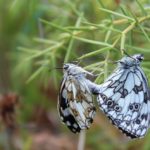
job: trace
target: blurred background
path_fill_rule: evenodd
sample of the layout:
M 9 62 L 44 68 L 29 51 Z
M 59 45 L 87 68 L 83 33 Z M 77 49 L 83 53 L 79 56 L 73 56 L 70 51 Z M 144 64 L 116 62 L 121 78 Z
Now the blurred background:
M 114 62 L 123 56 L 123 48 L 128 54 L 143 53 L 145 57 L 145 61 L 141 64 L 148 78 L 150 77 L 150 72 L 149 68 L 150 64 L 150 0 L 88 0 L 32 0 L 4 0 L 0 0 L 0 82 L 0 150 L 77 150 L 79 135 L 75 135 L 69 131 L 67 127 L 61 123 L 57 111 L 57 99 L 61 80 L 63 75 L 62 70 L 54 69 L 57 67 L 62 67 L 64 62 L 68 62 L 79 61 L 81 66 L 90 71 L 98 75 L 96 79 L 92 79 L 97 83 L 102 83 L 107 76 L 114 70 L 115 66 Z M 97 106 L 97 114 L 91 127 L 86 133 L 85 140 L 85 150 L 128 150 L 132 149 L 141 150 L 150 150 L 150 131 L 143 139 L 131 140 L 127 138 L 115 128 L 99 110 Z

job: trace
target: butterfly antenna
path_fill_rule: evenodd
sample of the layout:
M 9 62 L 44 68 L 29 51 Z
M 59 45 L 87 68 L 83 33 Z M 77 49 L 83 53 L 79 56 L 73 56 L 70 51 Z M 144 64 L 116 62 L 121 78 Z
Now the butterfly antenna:
M 43 64 L 42 67 L 47 67 L 49 72 L 53 71 L 51 70 L 60 69 L 64 69 L 61 67 L 50 68 L 48 64 Z
M 131 57 L 126 51 L 125 49 L 122 49 L 123 52 L 126 56 Z
M 49 72 L 52 72 L 50 71 L 58 69 L 62 70 L 64 68 L 60 67 L 55 67 L 57 68 L 49 68 Z
M 123 49 L 124 54 L 129 57 L 135 60 L 135 58 L 134 58 L 125 51 L 125 49 Z

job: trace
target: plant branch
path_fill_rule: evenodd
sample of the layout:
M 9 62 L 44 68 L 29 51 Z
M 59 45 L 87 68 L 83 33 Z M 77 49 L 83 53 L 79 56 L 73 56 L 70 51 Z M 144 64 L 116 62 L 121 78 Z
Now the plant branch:
M 120 48 L 122 52 L 123 52 L 123 51 L 125 48 L 125 42 L 127 33 L 135 28 L 136 26 L 137 25 L 150 18 L 150 15 L 146 16 L 145 16 L 141 18 L 137 19 L 137 21 L 131 23 L 127 28 L 123 30 L 121 37 L 121 43 Z M 146 37 L 148 40 L 147 34 Z

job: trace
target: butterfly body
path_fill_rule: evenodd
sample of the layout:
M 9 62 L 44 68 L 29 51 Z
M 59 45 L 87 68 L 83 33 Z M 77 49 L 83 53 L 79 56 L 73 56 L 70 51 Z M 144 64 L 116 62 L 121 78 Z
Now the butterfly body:
M 128 136 L 132 138 L 136 138 L 143 137 L 146 133 L 148 129 L 149 125 L 149 121 L 150 117 L 149 113 L 150 107 L 150 97 L 147 78 L 146 77 L 141 67 L 140 66 L 141 61 L 143 60 L 143 56 L 141 55 L 135 55 L 131 57 L 125 57 L 118 61 L 118 66 L 117 68 L 111 76 L 103 83 L 98 96 L 97 100 L 101 110 L 105 113 L 112 122 L 115 125 L 124 133 Z
M 60 90 L 58 101 L 58 108 L 59 114 L 61 118 L 62 122 L 64 122 L 71 131 L 75 133 L 78 132 L 83 129 L 88 129 L 93 121 L 93 119 L 95 115 L 95 111 L 96 111 L 93 101 L 92 95 L 90 89 L 88 85 L 90 85 L 90 81 L 86 78 L 86 74 L 93 75 L 90 73 L 78 66 L 73 64 L 65 64 L 64 67 L 64 75 Z

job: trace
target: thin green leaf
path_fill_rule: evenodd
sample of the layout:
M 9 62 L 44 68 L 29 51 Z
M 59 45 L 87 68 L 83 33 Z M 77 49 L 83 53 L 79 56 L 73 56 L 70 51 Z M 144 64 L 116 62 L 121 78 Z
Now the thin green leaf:
M 130 31 L 129 34 L 129 38 L 128 36 L 129 41 L 129 45 L 132 45 L 132 38 L 133 40 L 132 33 L 134 31 Z
M 148 32 L 150 32 L 150 28 L 148 27 L 143 27 L 145 31 L 146 30 Z
M 43 66 L 39 68 L 30 76 L 30 77 L 26 82 L 27 84 L 36 78 L 43 70 L 44 69 Z
M 71 38 L 69 44 L 68 49 L 67 47 L 67 51 L 64 61 L 65 63 L 68 62 L 71 52 L 73 46 L 74 40 L 75 39 Z
M 54 69 L 52 70 L 52 74 L 54 81 L 53 79 L 55 87 L 57 88 L 58 84 L 57 76 L 56 71 L 56 69 Z M 56 62 L 55 57 L 52 56 L 51 59 L 52 68 L 56 68 Z
M 148 49 L 137 47 L 129 45 L 126 44 L 125 46 L 130 49 L 136 51 L 148 53 L 150 53 L 150 50 Z
M 150 69 L 145 67 L 142 67 L 145 72 L 149 72 L 150 74 Z
M 126 35 L 123 33 L 121 36 L 121 41 L 120 48 L 122 52 L 125 48 L 125 43 Z
M 146 17 L 147 13 L 145 10 L 143 6 L 139 1 L 140 0 L 136 0 L 136 1 L 142 12 Z
M 107 9 L 102 8 L 98 8 L 101 10 L 108 13 L 115 15 L 120 17 L 125 18 L 131 21 L 136 21 L 134 19 L 128 16 L 115 12 Z
M 78 59 L 82 59 L 93 56 L 93 55 L 97 55 L 103 52 L 105 52 L 112 49 L 113 51 L 112 47 L 106 47 L 102 48 L 98 50 L 92 51 L 94 52 L 87 53 L 84 55 L 78 58 Z
M 55 45 L 45 49 L 46 50 L 41 50 L 37 52 L 33 55 L 32 55 L 29 57 L 24 60 L 26 61 L 31 60 L 31 59 L 39 57 L 45 54 L 50 52 L 51 51 L 60 47 L 64 44 L 63 43 L 62 41 L 61 43 L 59 43 Z
M 82 11 L 81 13 L 76 7 L 78 5 L 73 5 L 75 4 L 71 2 L 73 1 L 68 0 L 65 0 L 66 2 L 71 8 L 75 14 L 79 17 L 81 17 L 81 15 L 83 20 L 84 19 L 87 20 L 83 17 L 85 16 L 82 16 L 83 14 L 82 15 Z
M 100 8 L 103 7 L 101 8 L 106 8 L 101 0 L 97 0 L 100 6 Z M 113 21 L 111 14 L 107 14 L 110 16 L 108 16 L 112 22 L 112 19 Z
M 66 27 L 66 29 L 73 30 L 78 30 L 85 31 L 83 30 L 87 31 L 91 30 L 90 31 L 98 28 L 94 27 L 95 26 L 89 26 L 85 27 L 87 26 L 74 27 L 70 26 L 71 27 Z
M 125 5 L 120 5 L 120 8 L 122 12 L 125 16 L 130 16 L 129 12 L 128 11 L 124 6 Z
M 95 83 L 96 83 L 100 84 L 103 80 L 104 82 L 104 73 L 106 72 L 102 71 L 104 72 L 100 72 L 100 73 L 96 79 L 95 78 Z M 103 78 L 102 76 L 103 74 Z
M 64 61 L 65 63 L 68 62 L 71 52 L 73 45 L 74 39 L 72 35 L 70 41 L 68 48 L 67 47 L 67 51 Z M 82 17 L 81 15 L 77 20 L 76 23 L 75 27 L 79 27 L 81 23 Z M 73 31 L 73 35 L 75 32 L 76 31 Z
M 111 36 L 112 30 L 110 29 L 114 27 L 112 26 L 110 26 L 110 27 L 106 34 L 105 39 L 104 41 L 107 42 L 108 41 L 110 36 Z
M 74 36 L 73 37 L 73 38 L 83 42 L 92 44 L 104 46 L 111 47 L 111 44 L 105 43 L 107 42 L 102 42 L 88 39 L 80 37 Z
M 54 28 L 58 29 L 58 30 L 72 34 L 73 33 L 63 27 L 55 24 L 51 22 L 47 21 L 43 19 L 40 19 L 40 21 L 53 27 Z
M 113 31 L 115 32 L 122 33 L 121 31 L 113 27 L 111 28 L 106 26 L 108 25 L 104 24 L 96 24 L 87 22 L 83 22 L 84 24 L 91 25 L 91 29 L 93 25 L 93 29 L 95 26 L 96 28 L 100 28 Z M 110 23 L 109 21 L 109 25 L 110 27 Z
M 38 52 L 40 50 L 26 48 L 22 47 L 18 47 L 18 50 L 24 52 L 31 54 L 34 54 Z
M 52 40 L 51 40 L 40 38 L 34 38 L 34 41 L 41 43 L 48 44 L 58 44 L 60 42 Z
M 85 66 L 84 69 L 93 70 L 94 66 L 95 67 L 97 68 L 97 66 L 103 65 L 104 63 L 104 61 L 99 62 L 95 63 Z M 103 68 L 98 68 L 99 69 L 97 70 L 103 71 Z
M 135 19 L 133 16 L 133 14 L 130 9 L 127 8 L 123 5 L 120 6 L 121 10 L 125 16 L 133 17 Z
M 145 36 L 145 37 L 149 42 L 150 40 L 150 38 L 149 37 L 142 26 L 143 25 L 138 24 L 139 27 Z
M 105 7 L 102 1 L 101 0 L 97 0 L 97 1 L 101 7 L 105 8 Z
M 136 23 L 138 23 L 138 19 L 136 15 L 135 16 L 134 12 L 130 11 L 131 16 L 135 19 Z

